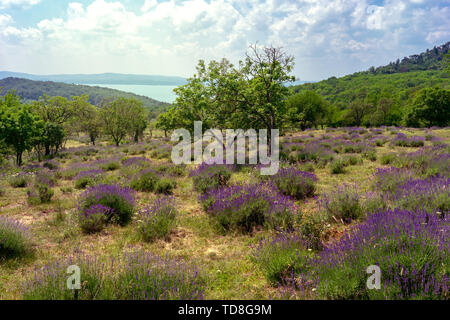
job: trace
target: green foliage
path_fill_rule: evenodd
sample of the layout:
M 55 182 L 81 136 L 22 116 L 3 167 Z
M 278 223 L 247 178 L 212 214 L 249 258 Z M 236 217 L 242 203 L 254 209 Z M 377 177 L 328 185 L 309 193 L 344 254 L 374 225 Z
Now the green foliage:
M 177 213 L 177 210 L 173 202 L 168 198 L 159 198 L 150 206 L 140 211 L 139 214 L 141 222 L 140 223 L 140 232 L 144 240 L 150 242 L 156 239 L 161 239 L 167 237 L 174 226 Z
M 203 60 L 199 61 L 196 74 L 188 79 L 188 83 L 175 89 L 177 96 L 173 109 L 159 119 L 167 128 L 176 127 L 186 128 L 192 132 L 194 121 L 203 121 L 203 129 L 205 130 L 216 127 L 239 128 L 246 129 L 251 128 L 255 129 L 262 128 L 270 129 L 282 127 L 287 109 L 285 101 L 289 94 L 289 90 L 284 84 L 289 81 L 293 81 L 293 77 L 289 75 L 293 70 L 293 59 L 280 49 L 272 47 L 259 48 L 255 45 L 249 48 L 244 61 L 240 61 L 237 68 L 227 60 L 211 61 L 207 66 Z
M 19 167 L 22 163 L 22 156 L 25 151 L 29 151 L 36 145 L 41 134 L 42 127 L 43 125 L 38 116 L 34 115 L 31 111 L 29 106 L 20 104 L 20 98 L 13 92 L 6 94 L 0 102 L 0 141 L 15 151 L 16 157 L 16 163 Z
M 9 178 L 9 183 L 11 187 L 16 188 L 22 188 L 26 187 L 28 182 L 28 177 L 27 179 L 26 175 L 17 175 Z
M 134 178 L 130 183 L 130 187 L 137 191 L 152 192 L 154 191 L 157 184 L 157 182 L 161 179 L 155 173 L 151 171 L 147 171 Z
M 204 193 L 210 190 L 216 189 L 223 186 L 227 185 L 232 173 L 230 169 L 223 165 L 213 165 L 215 166 L 210 166 L 205 169 L 200 171 L 193 176 L 193 181 L 194 189 L 200 193 Z
M 390 154 L 386 154 L 382 155 L 380 159 L 380 163 L 383 165 L 388 165 L 393 163 L 396 159 L 396 155 L 392 153 L 388 153 Z
M 292 95 L 287 99 L 288 115 L 289 120 L 293 127 L 295 128 L 299 127 L 303 130 L 317 125 L 320 119 L 324 117 L 324 115 L 327 110 L 326 101 L 319 95 L 313 91 L 308 90 Z
M 6 259 L 14 257 L 22 256 L 29 252 L 31 248 L 30 238 L 28 232 L 24 226 L 18 222 L 8 218 L 0 217 L 0 260 Z
M 294 234 L 281 234 L 270 239 L 265 239 L 261 241 L 259 246 L 254 249 L 253 255 L 249 258 L 263 270 L 266 278 L 272 285 L 276 285 L 282 283 L 285 279 L 289 278 L 294 274 L 298 274 L 305 271 L 307 266 L 305 258 L 313 255 L 305 248 L 305 243 L 302 238 Z
M 131 133 L 135 141 L 142 133 L 145 128 L 145 112 L 140 101 L 136 99 L 120 97 L 111 101 L 105 101 L 100 110 L 100 116 L 102 120 L 105 133 L 110 136 L 116 145 L 117 147 L 122 142 L 126 135 Z
M 333 174 L 341 174 L 345 173 L 345 167 L 347 166 L 347 162 L 345 160 L 341 159 L 335 159 L 337 160 L 333 160 L 330 164 L 330 172 Z
M 100 105 L 103 100 L 114 99 L 118 97 L 133 98 L 140 100 L 145 108 L 152 113 L 159 113 L 165 110 L 170 104 L 162 102 L 144 96 L 140 96 L 132 93 L 96 86 L 76 85 L 59 82 L 36 81 L 18 78 L 6 78 L 1 80 L 0 81 L 0 87 L 3 87 L 5 92 L 12 90 L 16 90 L 17 93 L 26 100 L 39 100 L 45 93 L 49 96 L 60 96 L 68 99 L 75 96 L 79 96 L 88 95 L 88 102 L 93 105 Z
M 155 188 L 155 192 L 161 194 L 172 194 L 174 189 L 176 188 L 176 181 L 166 178 L 162 178 L 156 182 Z
M 406 124 L 409 126 L 428 126 L 426 127 L 435 126 L 445 127 L 450 125 L 450 90 L 443 89 L 436 87 L 434 88 L 425 88 L 419 91 L 414 99 L 413 104 L 406 117 Z
M 113 161 L 109 162 L 100 166 L 103 170 L 108 171 L 112 171 L 116 170 L 120 168 L 120 163 L 116 161 Z
M 315 83 L 309 83 L 292 87 L 294 93 L 301 92 L 314 91 L 325 99 L 332 107 L 326 116 L 326 124 L 331 126 L 348 125 L 359 125 L 359 123 L 367 125 L 400 125 L 404 115 L 408 113 L 408 109 L 412 104 L 418 91 L 424 88 L 437 87 L 444 89 L 450 89 L 449 78 L 441 59 L 448 51 L 449 43 L 446 44 L 436 49 L 438 53 L 434 52 L 434 49 L 420 55 L 415 55 L 384 67 L 373 68 L 369 71 L 356 73 L 339 78 L 334 77 Z M 443 116 L 441 119 L 450 119 Z

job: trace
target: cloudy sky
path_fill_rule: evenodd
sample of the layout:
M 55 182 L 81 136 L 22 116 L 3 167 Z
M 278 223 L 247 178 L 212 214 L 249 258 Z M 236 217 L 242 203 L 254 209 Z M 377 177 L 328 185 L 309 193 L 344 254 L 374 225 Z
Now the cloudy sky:
M 254 0 L 94 0 L 67 1 L 63 0 L 0 0 L 0 70 L 44 74 L 73 73 L 99 73 L 108 72 L 189 76 L 193 74 L 198 59 L 218 59 L 226 57 L 235 62 L 242 58 L 249 44 L 257 42 L 263 45 L 281 46 L 296 59 L 295 75 L 302 80 L 319 80 L 334 76 L 340 76 L 387 63 L 401 57 L 421 52 L 450 40 L 450 0 L 437 1 L 415 0 L 381 0 L 377 1 L 351 0 L 258 1 Z

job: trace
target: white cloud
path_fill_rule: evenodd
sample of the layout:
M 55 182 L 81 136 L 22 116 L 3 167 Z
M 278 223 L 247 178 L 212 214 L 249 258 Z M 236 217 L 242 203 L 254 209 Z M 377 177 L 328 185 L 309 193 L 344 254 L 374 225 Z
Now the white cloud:
M 0 26 L 3 26 L 9 24 L 13 21 L 11 16 L 6 14 L 0 14 Z
M 48 61 L 43 64 L 34 63 L 32 71 L 37 73 L 76 72 L 123 72 L 172 74 L 188 76 L 192 74 L 198 59 L 219 59 L 225 56 L 236 62 L 244 53 L 250 43 L 270 44 L 282 46 L 297 59 L 296 75 L 304 79 L 314 80 L 336 74 L 350 73 L 372 65 L 383 64 L 402 56 L 420 52 L 429 44 L 444 40 L 450 33 L 449 8 L 436 5 L 430 7 L 417 1 L 387 0 L 376 6 L 364 0 L 307 0 L 303 1 L 270 0 L 263 3 L 256 0 L 189 0 L 181 2 L 173 0 L 166 1 L 146 0 L 139 12 L 130 11 L 126 5 L 116 0 L 95 0 L 86 6 L 77 2 L 69 2 L 66 16 L 42 20 L 33 27 L 25 28 L 13 25 L 11 16 L 0 15 L 0 24 L 9 26 L 0 30 L 0 41 L 7 44 L 8 61 L 9 69 L 17 69 L 22 59 Z M 26 49 L 26 57 L 13 55 L 21 48 Z M 324 67 L 317 67 L 317 63 L 322 63 Z M 333 64 L 329 61 L 342 61 Z M 5 66 L 0 63 L 0 69 Z
M 3 9 L 13 7 L 17 7 L 28 8 L 39 3 L 42 0 L 0 0 L 0 9 Z

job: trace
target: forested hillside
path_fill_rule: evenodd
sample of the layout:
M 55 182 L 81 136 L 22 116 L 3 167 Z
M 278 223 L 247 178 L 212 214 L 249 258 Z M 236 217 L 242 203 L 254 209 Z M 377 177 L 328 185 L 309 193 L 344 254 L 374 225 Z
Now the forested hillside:
M 111 73 L 93 74 L 69 74 L 47 75 L 38 75 L 23 73 L 3 71 L 0 71 L 0 79 L 11 77 L 20 78 L 38 81 L 49 81 L 62 82 L 70 84 L 120 84 L 143 85 L 168 85 L 172 86 L 185 84 L 186 80 L 181 77 L 172 76 L 150 75 L 126 74 Z
M 295 93 L 309 91 L 313 91 L 321 96 L 336 109 L 335 120 L 339 126 L 345 124 L 345 116 L 349 107 L 352 103 L 369 105 L 375 108 L 383 101 L 388 100 L 394 113 L 391 124 L 399 124 L 403 114 L 407 113 L 407 109 L 413 104 L 413 100 L 419 90 L 426 88 L 435 87 L 446 89 L 450 89 L 450 77 L 445 56 L 449 52 L 450 41 L 443 45 L 432 49 L 420 54 L 400 59 L 387 65 L 376 68 L 372 67 L 367 71 L 359 72 L 339 78 L 333 77 L 319 82 L 300 85 L 291 87 Z
M 8 77 L 8 78 L 0 80 L 0 96 L 4 95 L 11 90 L 15 90 L 16 94 L 22 97 L 25 101 L 30 100 L 37 100 L 45 94 L 49 96 L 60 96 L 68 98 L 72 96 L 80 96 L 84 94 L 89 95 L 89 102 L 94 105 L 98 105 L 103 99 L 120 97 L 131 98 L 135 98 L 141 101 L 146 109 L 155 115 L 167 109 L 169 104 L 146 97 L 118 90 L 94 86 L 68 84 L 64 83 L 47 81 L 36 81 L 25 79 Z

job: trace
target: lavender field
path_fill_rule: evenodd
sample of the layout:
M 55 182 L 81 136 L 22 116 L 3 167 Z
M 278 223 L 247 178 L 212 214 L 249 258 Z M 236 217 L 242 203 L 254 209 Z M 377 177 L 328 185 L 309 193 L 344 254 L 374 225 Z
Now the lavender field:
M 401 127 L 381 127 L 377 128 L 345 127 L 320 130 L 287 131 L 280 137 L 281 168 L 274 176 L 263 176 L 255 165 L 174 165 L 170 158 L 173 144 L 161 131 L 151 137 L 146 133 L 142 142 L 114 146 L 102 139 L 94 146 L 88 144 L 89 136 L 70 136 L 64 147 L 51 160 L 27 161 L 20 167 L 4 162 L 1 167 L 0 186 L 0 299 L 363 299 L 419 299 L 448 300 L 450 268 L 450 190 L 450 129 L 436 127 L 421 129 Z M 81 277 L 81 289 L 66 289 L 67 267 L 79 266 Z M 381 273 L 380 289 L 367 288 L 368 266 L 377 266 Z

